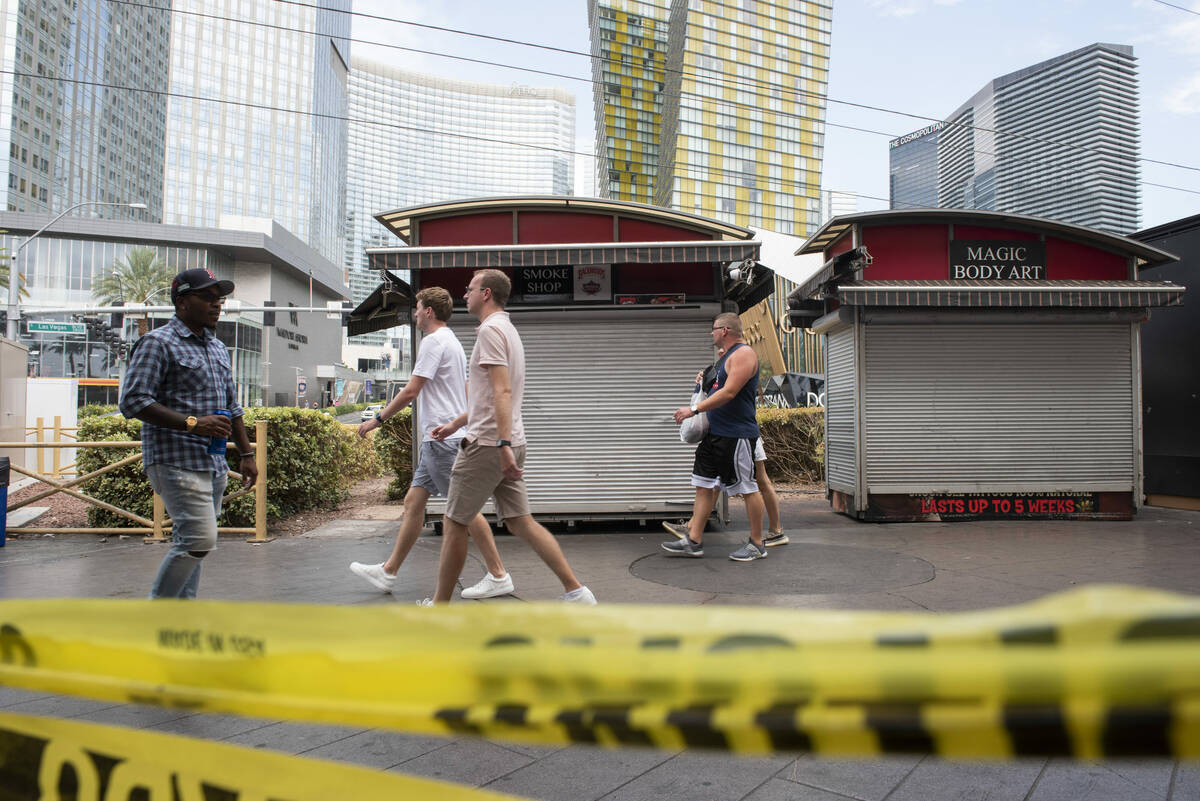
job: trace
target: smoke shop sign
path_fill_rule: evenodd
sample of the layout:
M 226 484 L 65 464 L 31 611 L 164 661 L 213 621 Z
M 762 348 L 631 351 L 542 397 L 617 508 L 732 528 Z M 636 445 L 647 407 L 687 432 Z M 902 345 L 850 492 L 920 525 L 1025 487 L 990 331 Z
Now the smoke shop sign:
M 952 280 L 987 280 L 1030 281 L 1046 279 L 1045 255 L 1045 243 L 1026 241 L 1015 242 L 991 241 L 951 240 L 949 250 L 950 260 L 948 277 Z
M 570 301 L 573 295 L 573 268 L 569 266 L 544 266 L 542 267 L 524 267 L 517 271 L 516 289 L 526 302 Z

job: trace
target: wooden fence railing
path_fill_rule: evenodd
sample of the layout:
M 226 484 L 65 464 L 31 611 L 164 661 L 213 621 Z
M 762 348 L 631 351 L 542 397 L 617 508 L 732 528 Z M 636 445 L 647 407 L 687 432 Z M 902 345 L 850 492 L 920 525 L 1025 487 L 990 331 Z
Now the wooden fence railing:
M 66 439 L 77 440 L 77 426 L 62 426 L 62 416 L 56 415 L 53 419 L 53 426 L 47 425 L 44 417 L 37 417 L 35 426 L 26 426 L 26 437 L 32 434 L 36 443 L 52 442 L 59 443 Z M 65 475 L 75 475 L 75 462 L 63 466 L 61 455 L 64 448 L 38 448 L 36 455 L 36 463 L 39 476 L 48 475 L 56 480 Z M 47 471 L 45 461 L 48 449 L 51 457 L 51 469 Z M 73 443 L 66 448 L 75 447 Z
M 38 454 L 36 472 L 12 463 L 11 470 L 42 482 L 50 488 L 9 504 L 6 510 L 10 512 L 57 493 L 65 494 L 132 521 L 138 527 L 8 527 L 8 534 L 83 533 L 122 534 L 143 534 L 146 542 L 165 542 L 171 525 L 160 496 L 154 492 L 152 518 L 147 518 L 85 494 L 74 488 L 101 475 L 141 460 L 141 443 L 137 441 L 64 442 L 60 441 L 49 442 L 40 439 L 32 442 L 0 443 L 0 449 L 35 449 Z M 264 446 L 267 441 L 267 421 L 261 419 L 255 423 L 255 463 L 258 470 L 258 479 L 254 487 L 239 489 L 224 496 L 225 503 L 252 492 L 255 496 L 254 527 L 220 527 L 219 533 L 253 535 L 246 540 L 253 543 L 269 542 L 266 532 L 267 500 L 267 450 Z M 58 464 L 57 451 L 64 448 L 137 449 L 133 454 L 89 473 L 62 481 L 64 471 Z M 49 472 L 45 471 L 43 453 L 48 450 L 55 453 L 54 468 Z M 231 477 L 241 480 L 240 472 L 230 470 Z

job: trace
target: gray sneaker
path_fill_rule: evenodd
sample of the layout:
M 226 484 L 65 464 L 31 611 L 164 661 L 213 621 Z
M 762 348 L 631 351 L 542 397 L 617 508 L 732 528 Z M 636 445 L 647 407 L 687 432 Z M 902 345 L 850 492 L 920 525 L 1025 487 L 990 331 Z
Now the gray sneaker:
M 685 535 L 676 540 L 662 543 L 661 547 L 668 555 L 695 558 L 703 556 L 703 548 L 702 544 L 691 541 L 690 537 Z
M 740 549 L 729 555 L 730 560 L 745 562 L 766 558 L 768 554 L 765 546 L 757 546 L 749 539 L 747 544 Z
M 765 547 L 771 547 L 788 544 L 789 540 L 788 536 L 781 529 L 777 531 L 771 529 L 764 535 L 763 542 Z
M 673 522 L 671 521 L 662 521 L 663 528 L 678 538 L 683 538 L 689 536 L 689 530 L 688 521 Z

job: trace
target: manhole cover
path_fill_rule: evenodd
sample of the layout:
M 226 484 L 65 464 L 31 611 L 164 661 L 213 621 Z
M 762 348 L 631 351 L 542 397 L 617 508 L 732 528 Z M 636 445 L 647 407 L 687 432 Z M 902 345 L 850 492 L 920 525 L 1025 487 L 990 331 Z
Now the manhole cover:
M 768 558 L 748 563 L 739 563 L 727 559 L 728 553 L 737 549 L 738 544 L 714 538 L 705 544 L 706 557 L 700 559 L 671 557 L 656 552 L 632 563 L 631 574 L 644 580 L 694 591 L 754 595 L 794 594 L 798 595 L 878 592 L 922 583 L 931 580 L 935 574 L 933 564 L 916 557 L 874 548 L 798 542 L 770 549 Z

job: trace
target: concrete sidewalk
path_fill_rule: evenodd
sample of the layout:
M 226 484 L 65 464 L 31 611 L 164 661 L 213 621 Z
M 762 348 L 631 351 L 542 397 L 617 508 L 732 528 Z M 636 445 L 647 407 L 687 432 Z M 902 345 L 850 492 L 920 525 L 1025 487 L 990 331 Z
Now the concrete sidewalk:
M 658 545 L 670 536 L 657 527 L 594 527 L 558 538 L 574 568 L 602 603 L 731 604 L 801 608 L 956 611 L 1016 604 L 1084 584 L 1113 581 L 1186 593 L 1200 587 L 1200 513 L 1146 508 L 1131 522 L 1003 522 L 867 525 L 831 513 L 822 497 L 784 498 L 783 517 L 792 544 L 771 549 L 767 560 L 741 565 L 725 558 L 746 539 L 747 526 L 737 503 L 729 531 L 708 532 L 703 560 L 665 559 Z M 1034 759 L 1003 763 L 956 763 L 915 755 L 858 762 L 787 756 L 754 760 L 709 753 L 625 749 L 609 751 L 586 747 L 537 748 L 473 739 L 441 739 L 354 728 L 290 724 L 255 719 L 194 715 L 185 711 L 111 704 L 0 689 L 0 709 L 75 718 L 177 733 L 432 777 L 537 799 L 730 799 L 881 800 L 920 799 L 1071 800 L 1200 799 L 1200 765 L 1160 760 L 1114 761 L 1090 764 L 1058 759 Z M 395 595 L 377 593 L 347 571 L 349 561 L 381 561 L 390 549 L 395 522 L 339 521 L 300 537 L 254 546 L 228 539 L 207 559 L 201 589 L 203 598 L 341 604 L 410 603 L 431 593 L 440 539 L 423 536 L 403 568 Z M 144 598 L 164 548 L 127 539 L 68 536 L 13 540 L 0 553 L 0 599 L 39 597 Z M 486 604 L 555 599 L 563 590 L 527 547 L 510 537 L 500 537 L 499 548 L 516 584 L 516 595 Z M 473 555 L 463 581 L 472 584 L 484 570 Z

